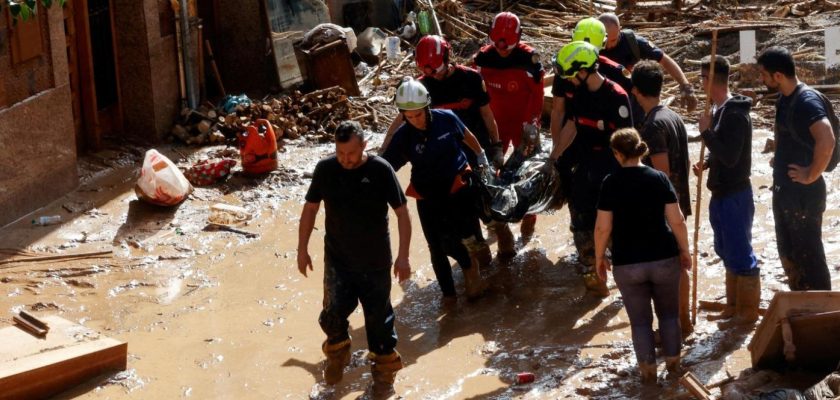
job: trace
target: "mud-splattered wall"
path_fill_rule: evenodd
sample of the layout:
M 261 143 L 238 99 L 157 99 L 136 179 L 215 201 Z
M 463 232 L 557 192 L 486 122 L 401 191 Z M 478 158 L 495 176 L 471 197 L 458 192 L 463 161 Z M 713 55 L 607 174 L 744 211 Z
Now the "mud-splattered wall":
M 35 78 L 35 94 L 29 93 L 22 99 L 6 108 L 0 108 L 0 225 L 4 225 L 36 209 L 77 186 L 75 137 L 70 92 L 62 11 L 54 6 L 43 18 L 48 45 L 45 49 L 42 62 L 35 61 L 36 75 L 43 75 L 42 67 L 48 71 L 46 77 Z M 0 70 L 0 81 L 7 87 L 14 87 L 21 82 L 8 84 L 10 80 L 19 79 Z M 41 86 L 45 81 L 50 83 L 45 88 Z

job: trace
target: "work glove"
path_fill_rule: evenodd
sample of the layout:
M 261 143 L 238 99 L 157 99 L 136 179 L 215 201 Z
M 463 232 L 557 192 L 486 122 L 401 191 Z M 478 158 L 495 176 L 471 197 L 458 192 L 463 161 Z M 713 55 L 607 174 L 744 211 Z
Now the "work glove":
M 488 156 L 494 168 L 498 170 L 501 169 L 504 163 L 504 155 L 502 149 L 502 142 L 497 142 L 492 144 L 487 148 Z
M 488 158 L 486 153 L 483 149 L 477 156 L 477 161 L 476 159 L 477 165 L 479 170 L 486 169 L 489 165 L 489 163 Z
M 691 84 L 687 83 L 680 86 L 681 98 L 680 100 L 683 107 L 690 113 L 696 110 L 698 101 L 694 93 L 694 90 Z

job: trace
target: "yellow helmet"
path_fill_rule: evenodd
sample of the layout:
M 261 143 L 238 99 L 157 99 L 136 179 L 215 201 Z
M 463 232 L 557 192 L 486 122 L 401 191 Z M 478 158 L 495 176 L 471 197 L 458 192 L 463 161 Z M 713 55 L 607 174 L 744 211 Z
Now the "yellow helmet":
M 579 21 L 574 28 L 572 35 L 572 41 L 583 41 L 588 42 L 595 46 L 598 50 L 602 49 L 606 43 L 607 37 L 605 26 L 600 20 L 592 17 L 588 17 Z
M 594 67 L 598 59 L 598 49 L 593 45 L 587 42 L 581 41 L 574 41 L 562 47 L 555 57 L 555 68 L 558 75 L 563 78 L 571 78 L 575 76 L 578 71 Z

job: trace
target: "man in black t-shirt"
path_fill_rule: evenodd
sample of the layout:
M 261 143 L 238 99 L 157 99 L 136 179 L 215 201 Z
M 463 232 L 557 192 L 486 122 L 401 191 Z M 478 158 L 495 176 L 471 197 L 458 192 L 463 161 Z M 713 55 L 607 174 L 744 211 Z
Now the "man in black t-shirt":
M 644 158 L 644 163 L 666 174 L 678 195 L 680 208 L 685 217 L 691 215 L 691 205 L 688 173 L 690 164 L 688 152 L 687 132 L 681 117 L 667 106 L 660 103 L 660 99 L 663 77 L 659 64 L 647 60 L 639 63 L 632 73 L 633 88 L 632 92 L 646 117 L 639 134 L 649 147 L 649 156 Z M 680 325 L 684 338 L 694 331 L 690 313 L 690 278 L 687 271 L 683 270 L 680 277 L 680 302 L 679 307 Z
M 822 217 L 826 207 L 826 184 L 822 176 L 835 150 L 835 138 L 829 118 L 827 108 L 818 94 L 799 81 L 796 75 L 794 59 L 788 50 L 780 47 L 771 47 L 762 52 L 757 59 L 761 78 L 769 89 L 779 91 L 781 96 L 776 104 L 775 132 L 776 146 L 773 161 L 773 208 L 779 257 L 788 279 L 790 290 L 831 290 L 831 278 L 822 241 Z
M 605 13 L 599 16 L 599 20 L 605 25 L 608 37 L 607 42 L 601 52 L 602 55 L 622 65 L 632 71 L 635 65 L 641 60 L 653 60 L 660 64 L 680 86 L 683 105 L 690 112 L 696 108 L 697 100 L 692 87 L 679 65 L 669 56 L 646 39 L 637 35 L 631 29 L 622 30 L 618 17 L 613 13 Z
M 395 373 L 403 367 L 400 355 L 395 349 L 397 336 L 394 326 L 394 313 L 390 301 L 391 283 L 389 273 L 392 260 L 388 222 L 388 205 L 393 208 L 398 220 L 399 234 L 399 251 L 393 266 L 395 275 L 402 282 L 410 277 L 409 250 L 411 231 L 406 198 L 391 166 L 383 159 L 365 154 L 366 141 L 361 127 L 357 122 L 347 121 L 341 123 L 336 131 L 336 155 L 321 160 L 316 166 L 300 220 L 297 262 L 299 271 L 305 276 L 314 268 L 308 250 L 308 244 L 322 200 L 326 208 L 324 256 L 324 305 L 318 321 L 328 338 L 321 347 L 328 359 L 324 375 L 327 384 L 335 384 L 343 378 L 343 368 L 349 363 L 351 343 L 348 318 L 355 309 L 358 301 L 363 306 L 368 344 L 372 357 L 373 390 L 376 394 L 392 392 Z

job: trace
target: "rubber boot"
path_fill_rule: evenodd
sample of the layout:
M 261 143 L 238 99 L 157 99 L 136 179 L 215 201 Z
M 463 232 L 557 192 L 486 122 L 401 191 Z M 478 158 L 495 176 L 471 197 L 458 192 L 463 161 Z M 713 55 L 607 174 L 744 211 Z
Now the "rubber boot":
M 760 281 L 760 275 L 752 276 L 737 276 L 736 295 L 737 301 L 735 307 L 735 316 L 729 320 L 718 323 L 719 328 L 723 329 L 727 329 L 738 326 L 751 326 L 757 321 L 759 313 L 758 308 L 760 301 L 761 288 Z
M 737 292 L 736 288 L 737 284 L 738 276 L 727 270 L 726 272 L 725 281 L 726 303 L 723 310 L 720 314 L 709 316 L 707 320 L 719 320 L 732 318 L 735 314 L 735 310 L 737 302 Z
M 681 377 L 685 372 L 681 364 L 681 358 L 678 354 L 678 356 L 665 357 L 666 368 L 667 374 L 668 372 L 667 379 L 673 379 Z
M 334 385 L 342 380 L 344 368 L 349 364 L 351 352 L 351 340 L 347 339 L 343 341 L 335 344 L 329 344 L 325 340 L 322 345 L 322 350 L 327 357 L 326 366 L 324 373 L 325 382 L 329 385 Z
M 507 224 L 502 222 L 494 221 L 490 227 L 494 232 L 497 238 L 498 252 L 498 256 L 506 258 L 512 257 L 516 255 L 514 235 Z
M 655 363 L 640 363 L 639 367 L 641 382 L 644 385 L 654 385 L 657 381 L 657 367 Z
M 390 397 L 394 392 L 393 386 L 397 371 L 403 368 L 400 354 L 396 351 L 385 355 L 377 355 L 373 353 L 369 353 L 369 358 L 371 361 L 371 369 L 373 382 L 372 389 L 372 394 L 374 399 L 384 399 Z
M 486 289 L 488 285 L 482 278 L 480 274 L 479 248 L 474 237 L 469 237 L 471 238 L 464 239 L 463 242 L 469 254 L 471 265 L 466 268 L 462 268 L 465 282 L 466 295 L 468 299 L 474 299 L 481 296 Z
M 538 217 L 534 214 L 529 214 L 524 216 L 521 222 L 520 227 L 521 238 L 523 243 L 528 243 L 532 239 L 535 232 L 535 225 Z
M 583 274 L 583 278 L 585 286 L 588 292 L 596 296 L 601 298 L 609 296 L 609 290 L 607 286 L 606 281 L 601 280 L 595 271 Z
M 486 241 L 481 240 L 477 242 L 477 258 L 482 268 L 488 268 L 492 261 L 492 253 L 489 246 Z
M 679 296 L 679 318 L 681 331 L 683 339 L 687 338 L 693 332 L 694 328 L 691 318 L 690 311 L 690 279 L 689 272 L 685 270 L 682 270 L 680 275 Z

